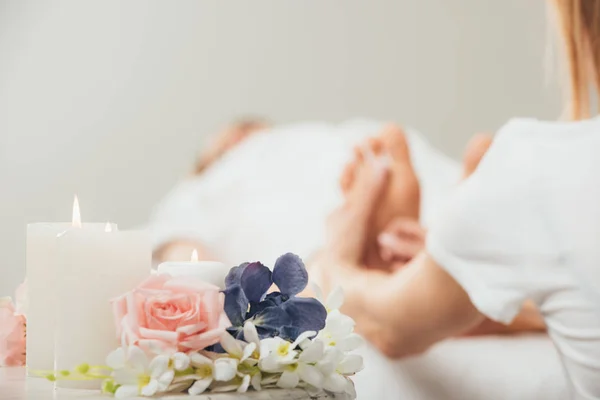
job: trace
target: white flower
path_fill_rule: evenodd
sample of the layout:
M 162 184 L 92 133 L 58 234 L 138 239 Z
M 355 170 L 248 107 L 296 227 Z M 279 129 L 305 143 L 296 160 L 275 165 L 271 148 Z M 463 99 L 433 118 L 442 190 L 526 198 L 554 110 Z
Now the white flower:
M 352 382 L 346 377 L 360 371 L 363 367 L 363 358 L 359 355 L 346 355 L 338 349 L 334 347 L 330 347 L 325 350 L 324 356 L 316 365 L 324 376 L 323 389 L 333 392 L 350 392 L 354 390 Z
M 310 337 L 314 336 L 317 333 L 313 331 L 306 331 L 299 335 L 297 339 L 292 343 L 279 337 L 269 338 L 263 339 L 260 343 L 260 361 L 259 365 L 261 369 L 266 372 L 283 372 L 284 367 L 294 363 L 299 352 L 296 348 L 302 343 Z
M 245 337 L 250 336 L 252 341 L 248 343 L 235 339 L 232 335 L 227 332 L 224 332 L 220 341 L 222 347 L 229 355 L 239 360 L 240 363 L 246 362 L 254 366 L 258 361 L 258 357 L 255 353 L 258 348 L 260 343 L 255 326 L 251 322 L 247 322 L 244 327 L 244 333 Z
M 325 347 L 322 341 L 316 340 L 310 343 L 300 354 L 296 362 L 285 366 L 282 374 L 277 383 L 277 386 L 283 388 L 295 388 L 301 380 L 316 388 L 321 389 L 324 383 L 324 375 L 314 364 L 321 360 L 324 354 Z
M 115 383 L 121 385 L 115 393 L 115 398 L 125 398 L 137 396 L 150 396 L 167 391 L 174 378 L 174 371 L 169 367 L 170 363 L 170 358 L 165 355 L 158 355 L 150 361 L 144 352 L 139 347 L 131 346 L 126 349 L 119 348 L 109 354 L 106 360 L 107 365 L 113 369 L 112 375 Z
M 172 357 L 173 365 L 175 370 L 178 371 L 184 371 L 189 368 L 191 362 L 190 358 L 187 354 L 180 352 L 176 352 Z
M 213 360 L 198 353 L 193 353 L 190 357 L 190 365 L 195 369 L 195 374 L 175 379 L 178 380 L 189 380 L 189 378 L 196 380 L 188 390 L 189 395 L 198 395 L 204 392 L 210 385 L 213 381 L 214 377 L 214 365 Z
M 199 353 L 193 353 L 190 357 L 190 365 L 196 370 L 194 374 L 176 378 L 177 381 L 192 380 L 196 380 L 187 392 L 191 395 L 197 395 L 203 393 L 214 381 L 219 382 L 228 382 L 234 379 L 237 375 L 238 360 L 233 358 L 223 357 L 213 360 Z
M 328 298 L 324 300 L 322 291 L 316 283 L 312 282 L 311 285 L 316 298 L 324 305 L 328 312 L 340 309 L 344 301 L 344 297 L 343 290 L 340 286 L 336 286 L 330 293 L 327 297 Z
M 333 310 L 328 314 L 325 327 L 321 330 L 317 336 L 317 338 L 323 341 L 326 346 L 338 348 L 341 352 L 348 352 L 357 349 L 363 343 L 363 339 L 357 334 L 353 332 L 355 324 L 354 320 L 350 317 L 341 313 L 339 310 Z

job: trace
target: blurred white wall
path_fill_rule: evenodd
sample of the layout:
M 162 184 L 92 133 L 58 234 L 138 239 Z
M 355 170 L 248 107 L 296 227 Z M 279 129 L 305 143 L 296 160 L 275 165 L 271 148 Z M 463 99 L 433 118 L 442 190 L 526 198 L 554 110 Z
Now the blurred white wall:
M 207 136 L 236 116 L 254 114 L 268 117 L 277 123 L 311 119 L 337 121 L 360 116 L 411 124 L 427 134 L 435 144 L 456 157 L 469 136 L 476 131 L 496 129 L 505 119 L 518 114 L 552 119 L 559 113 L 557 90 L 547 86 L 543 70 L 546 38 L 545 1 L 491 0 L 310 0 L 226 1 L 218 0 L 163 2 L 106 0 L 102 1 L 0 1 L 0 294 L 9 294 L 24 275 L 24 226 L 31 221 L 69 221 L 72 195 L 78 192 L 85 221 L 117 221 L 124 229 L 144 222 L 152 206 L 190 166 L 194 156 Z

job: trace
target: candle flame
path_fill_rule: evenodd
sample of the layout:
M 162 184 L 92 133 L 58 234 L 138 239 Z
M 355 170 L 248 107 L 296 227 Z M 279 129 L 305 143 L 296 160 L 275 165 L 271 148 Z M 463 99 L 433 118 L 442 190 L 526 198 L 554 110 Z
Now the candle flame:
M 74 197 L 73 209 L 72 220 L 72 226 L 77 228 L 81 228 L 82 227 L 81 218 L 80 208 L 78 198 L 76 194 Z
M 191 261 L 193 262 L 197 262 L 198 260 L 198 253 L 196 249 L 194 249 L 191 256 Z
M 110 223 L 108 221 L 105 226 L 105 232 L 110 233 L 108 232 L 112 232 L 112 227 Z

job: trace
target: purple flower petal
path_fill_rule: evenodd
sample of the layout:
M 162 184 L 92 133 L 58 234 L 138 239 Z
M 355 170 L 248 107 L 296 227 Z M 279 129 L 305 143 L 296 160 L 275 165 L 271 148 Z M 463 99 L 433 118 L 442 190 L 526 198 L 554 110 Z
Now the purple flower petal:
M 269 268 L 258 262 L 255 262 L 247 265 L 241 275 L 241 286 L 247 299 L 251 302 L 260 302 L 263 296 L 272 285 L 272 274 Z
M 235 326 L 243 326 L 248 307 L 248 301 L 240 285 L 235 284 L 222 291 L 225 295 L 224 310 L 231 323 Z
M 287 253 L 277 259 L 273 272 L 273 281 L 278 287 L 281 293 L 290 296 L 296 295 L 304 290 L 308 283 L 308 274 L 304 264 L 300 258 L 296 255 L 291 253 Z
M 252 319 L 260 334 L 262 331 L 262 336 L 275 336 L 283 326 L 292 325 L 289 314 L 279 307 L 268 307 L 255 315 Z
M 226 287 L 228 287 L 236 284 L 240 285 L 241 283 L 241 276 L 245 269 L 249 263 L 243 263 L 236 267 L 231 268 L 228 274 L 225 279 L 225 283 Z
M 300 329 L 300 333 L 310 330 L 318 332 L 325 327 L 325 321 L 327 316 L 327 312 L 325 308 L 318 300 L 311 298 L 303 298 L 295 297 L 283 303 L 280 307 L 289 315 L 291 323 L 289 324 Z

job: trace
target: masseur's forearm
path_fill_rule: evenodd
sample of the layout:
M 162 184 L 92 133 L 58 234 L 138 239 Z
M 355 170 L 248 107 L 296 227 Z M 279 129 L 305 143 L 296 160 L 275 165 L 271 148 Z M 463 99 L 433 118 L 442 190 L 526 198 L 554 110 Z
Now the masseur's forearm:
M 427 254 L 422 253 L 403 269 L 390 273 L 337 264 L 323 270 L 325 281 L 342 286 L 345 292 L 344 312 L 354 318 L 357 323 L 357 330 L 389 357 L 400 357 L 421 352 L 440 340 L 459 334 L 479 324 L 484 318 L 471 303 L 467 294 L 448 273 L 441 268 Z

